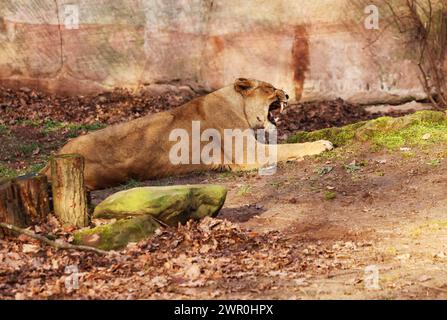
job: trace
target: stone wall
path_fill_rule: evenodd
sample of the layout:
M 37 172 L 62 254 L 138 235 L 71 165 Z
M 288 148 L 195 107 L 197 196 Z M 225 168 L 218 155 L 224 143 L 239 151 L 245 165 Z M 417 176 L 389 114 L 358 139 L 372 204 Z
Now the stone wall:
M 410 54 L 396 41 L 393 33 L 384 33 L 382 37 L 371 45 L 369 40 L 376 38 L 377 31 L 365 31 L 362 18 L 366 16 L 361 9 L 354 10 L 348 0 L 252 0 L 246 1 L 230 0 L 4 0 L 0 4 L 0 84 L 7 86 L 30 86 L 57 92 L 79 94 L 91 93 L 118 87 L 134 88 L 143 85 L 178 82 L 192 85 L 199 84 L 210 90 L 230 83 L 237 77 L 251 77 L 267 81 L 286 90 L 293 99 L 314 100 L 340 98 L 362 103 L 383 102 L 424 97 L 415 64 L 410 61 Z M 79 8 L 79 27 L 72 28 L 73 4 Z

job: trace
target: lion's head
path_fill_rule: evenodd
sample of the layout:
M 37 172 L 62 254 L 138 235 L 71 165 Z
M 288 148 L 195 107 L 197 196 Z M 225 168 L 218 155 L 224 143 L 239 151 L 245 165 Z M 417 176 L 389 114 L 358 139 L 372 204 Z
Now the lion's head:
M 245 113 L 248 121 L 251 128 L 264 128 L 268 129 L 275 125 L 277 121 L 274 114 L 277 111 L 283 112 L 286 107 L 289 96 L 282 90 L 276 88 L 272 85 L 265 82 L 252 79 L 238 78 L 234 84 L 234 89 L 243 96 L 245 103 Z

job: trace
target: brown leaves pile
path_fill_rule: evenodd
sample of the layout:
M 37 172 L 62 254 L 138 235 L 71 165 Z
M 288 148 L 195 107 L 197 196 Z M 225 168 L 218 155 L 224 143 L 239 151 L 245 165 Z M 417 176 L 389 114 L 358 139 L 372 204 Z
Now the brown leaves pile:
M 174 90 L 158 94 L 143 90 L 135 93 L 125 89 L 120 89 L 91 96 L 72 96 L 68 97 L 48 94 L 27 88 L 23 88 L 19 90 L 7 89 L 0 87 L 0 124 L 12 125 L 19 121 L 28 120 L 37 121 L 50 120 L 63 122 L 86 123 L 90 124 L 98 122 L 110 124 L 131 120 L 147 114 L 166 110 L 183 104 L 197 96 L 192 90 Z
M 302 284 L 305 278 L 311 275 L 325 275 L 334 270 L 351 268 L 353 263 L 346 253 L 356 249 L 354 244 L 347 245 L 343 243 L 310 245 L 288 238 L 278 232 L 259 234 L 242 229 L 237 225 L 225 220 L 207 218 L 199 222 L 191 222 L 177 228 L 160 229 L 153 237 L 137 244 L 131 244 L 117 256 L 100 256 L 90 253 L 66 251 L 57 251 L 25 238 L 5 241 L 0 241 L 0 298 L 9 299 L 72 298 L 115 299 L 161 298 L 176 298 L 193 297 L 197 298 L 234 297 L 234 293 L 243 294 L 261 294 L 274 289 L 281 283 L 291 285 Z M 65 282 L 70 275 L 66 273 L 66 267 L 75 265 L 79 271 L 79 288 L 74 290 L 65 286 Z

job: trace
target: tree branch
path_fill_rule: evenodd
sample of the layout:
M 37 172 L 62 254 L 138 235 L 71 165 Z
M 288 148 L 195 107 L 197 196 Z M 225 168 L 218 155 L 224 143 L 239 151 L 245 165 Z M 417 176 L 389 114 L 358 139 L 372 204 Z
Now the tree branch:
M 0 222 L 0 227 L 6 229 L 13 231 L 20 234 L 23 234 L 32 238 L 40 241 L 44 243 L 57 249 L 71 250 L 82 251 L 87 251 L 92 252 L 103 255 L 107 255 L 112 253 L 92 247 L 79 245 L 74 245 L 66 243 L 60 243 L 51 240 L 44 236 L 38 235 L 31 231 L 17 227 L 13 225 Z

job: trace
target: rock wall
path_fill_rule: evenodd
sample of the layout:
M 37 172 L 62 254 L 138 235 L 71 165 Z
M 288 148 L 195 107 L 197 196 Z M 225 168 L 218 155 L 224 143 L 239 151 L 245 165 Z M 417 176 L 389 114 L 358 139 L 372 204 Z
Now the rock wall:
M 135 88 L 142 85 L 177 82 L 193 86 L 198 84 L 210 90 L 230 83 L 237 77 L 251 77 L 267 81 L 286 90 L 294 100 L 316 100 L 340 97 L 354 102 L 371 103 L 425 97 L 419 82 L 417 70 L 408 53 L 395 39 L 393 34 L 385 32 L 382 37 L 371 45 L 369 41 L 377 36 L 377 31 L 365 31 L 363 23 L 364 14 L 362 8 L 354 9 L 348 0 L 253 0 L 247 1 L 227 0 L 3 0 L 0 4 L 0 84 L 7 86 L 31 86 L 50 91 L 74 94 L 86 94 L 118 87 Z

